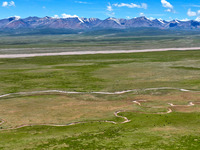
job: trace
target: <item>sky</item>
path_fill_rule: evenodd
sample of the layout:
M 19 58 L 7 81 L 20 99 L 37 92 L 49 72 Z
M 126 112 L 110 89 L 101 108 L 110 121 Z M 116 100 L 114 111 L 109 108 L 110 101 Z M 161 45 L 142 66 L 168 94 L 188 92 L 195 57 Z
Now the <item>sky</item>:
M 122 18 L 127 18 L 127 19 L 141 16 L 145 16 L 151 19 L 158 18 L 156 19 L 171 20 L 175 19 L 184 20 L 200 20 L 200 0 L 139 0 L 7 0 L 0 0 L 0 19 L 7 18 L 13 16 L 20 16 L 21 18 L 25 18 L 30 16 L 34 16 L 43 17 L 47 16 L 59 18 L 75 17 L 96 18 L 105 19 L 109 17 Z

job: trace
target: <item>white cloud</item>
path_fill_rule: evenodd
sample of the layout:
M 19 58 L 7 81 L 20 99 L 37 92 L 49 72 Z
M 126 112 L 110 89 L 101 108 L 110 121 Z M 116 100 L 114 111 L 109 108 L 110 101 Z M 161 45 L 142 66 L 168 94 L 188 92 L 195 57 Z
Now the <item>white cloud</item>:
M 189 21 L 189 19 L 187 18 L 183 19 L 179 21 Z
M 88 4 L 88 2 L 80 1 L 75 1 L 75 3 L 84 4 Z
M 200 16 L 199 16 L 194 20 L 199 21 L 200 21 Z
M 192 4 L 194 5 L 183 5 L 186 6 L 195 7 L 199 8 L 200 6 L 200 5 L 196 5 Z
M 113 7 L 121 7 L 136 8 L 140 8 L 147 9 L 148 5 L 145 3 L 141 3 L 141 5 L 138 5 L 133 3 L 127 4 L 129 3 L 118 3 L 112 4 L 108 3 L 107 8 L 106 10 L 109 12 L 105 13 L 110 17 L 112 17 L 116 14 L 115 13 L 113 9 Z M 127 17 L 129 17 L 128 15 Z
M 138 5 L 133 3 L 127 4 L 129 3 L 119 3 L 121 4 L 115 3 L 117 4 L 113 4 L 113 6 L 118 7 L 122 7 L 135 8 L 140 8 L 147 9 L 148 5 L 145 3 L 140 4 L 142 5 Z
M 53 18 L 59 19 L 60 17 L 58 15 L 54 15 Z
M 15 2 L 14 1 L 10 1 L 9 4 L 9 6 L 15 6 Z
M 144 13 L 140 13 L 140 16 L 145 16 L 145 14 Z
M 155 20 L 155 18 L 151 17 L 147 19 L 151 20 Z
M 192 17 L 197 16 L 196 20 L 199 21 L 200 21 L 200 10 L 196 11 L 197 12 L 190 10 L 192 9 L 188 9 L 187 15 L 190 17 Z
M 72 15 L 64 13 L 62 14 L 60 15 L 62 16 L 56 15 L 55 14 L 52 18 L 58 19 L 61 18 L 80 18 L 76 15 Z
M 115 12 L 110 12 L 105 14 L 110 17 L 114 17 L 115 16 Z
M 168 12 L 172 12 L 174 10 L 170 9 L 167 9 L 164 11 Z
M 59 15 L 55 15 L 51 18 L 57 19 L 64 18 L 64 19 L 71 18 L 76 18 L 82 23 L 84 23 L 84 21 L 76 15 L 72 15 L 63 13 L 63 15 L 62 13 L 60 18 Z
M 173 5 L 169 2 L 165 0 L 161 0 L 162 5 L 164 8 L 168 8 L 164 11 L 170 12 L 174 12 L 174 10 L 172 9 L 174 9 Z
M 132 18 L 130 16 L 126 16 L 127 20 L 128 19 Z
M 147 9 L 148 5 L 146 3 L 142 3 L 141 6 L 141 8 Z
M 106 15 L 110 17 L 114 17 L 115 15 L 115 11 L 114 13 L 113 8 L 111 4 L 109 2 L 106 10 L 109 12 L 106 12 Z
M 188 9 L 187 15 L 191 17 L 193 16 L 197 16 L 197 12 L 191 11 L 191 9 Z
M 6 2 L 3 2 L 2 7 L 7 7 L 8 6 L 8 2 L 4 1 Z
M 161 0 L 162 6 L 166 8 L 170 8 L 173 9 L 173 7 L 169 2 L 165 0 Z
M 107 10 L 109 11 L 113 11 L 113 9 L 110 3 L 108 3 Z
M 78 16 L 76 15 L 72 15 L 63 13 L 61 16 L 63 17 L 61 18 L 78 18 Z
M 10 2 L 5 1 L 2 3 L 2 7 L 12 7 L 13 6 L 14 7 L 15 6 L 15 2 L 14 1 L 10 1 Z

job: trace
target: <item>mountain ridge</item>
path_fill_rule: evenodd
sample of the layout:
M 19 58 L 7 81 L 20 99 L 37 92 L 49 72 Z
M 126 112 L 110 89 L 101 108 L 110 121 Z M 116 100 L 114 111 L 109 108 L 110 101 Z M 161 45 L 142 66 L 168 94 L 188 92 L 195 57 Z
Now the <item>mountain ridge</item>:
M 107 18 L 108 19 L 103 20 L 96 18 L 81 18 L 77 17 L 63 18 L 55 18 L 46 16 L 46 17 L 41 18 L 34 16 L 36 17 L 29 17 L 21 19 L 18 17 L 12 17 L 5 19 L 1 19 L 0 22 L 0 29 L 37 29 L 35 28 L 43 29 L 47 28 L 54 29 L 67 29 L 80 30 L 101 29 L 126 29 L 131 28 L 146 27 L 150 27 L 162 29 L 172 29 L 170 28 L 177 29 L 200 29 L 200 22 L 198 21 L 193 20 L 183 21 L 178 20 L 166 21 L 161 19 L 157 19 L 151 20 L 145 17 L 144 16 L 130 19 L 119 19 L 111 17 Z

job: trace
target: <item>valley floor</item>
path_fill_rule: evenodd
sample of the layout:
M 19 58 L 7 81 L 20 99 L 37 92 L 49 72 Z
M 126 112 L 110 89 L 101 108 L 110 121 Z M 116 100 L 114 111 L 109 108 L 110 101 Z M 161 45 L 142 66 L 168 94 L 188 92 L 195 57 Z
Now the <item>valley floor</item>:
M 103 149 L 133 149 L 141 150 L 145 149 L 152 150 L 156 149 L 167 150 L 192 150 L 200 149 L 200 60 L 200 50 L 191 50 L 187 51 L 172 51 L 113 54 L 76 55 L 62 56 L 47 56 L 23 58 L 0 58 L 0 117 L 1 121 L 0 126 L 0 149 L 10 150 L 11 149 L 39 149 Z

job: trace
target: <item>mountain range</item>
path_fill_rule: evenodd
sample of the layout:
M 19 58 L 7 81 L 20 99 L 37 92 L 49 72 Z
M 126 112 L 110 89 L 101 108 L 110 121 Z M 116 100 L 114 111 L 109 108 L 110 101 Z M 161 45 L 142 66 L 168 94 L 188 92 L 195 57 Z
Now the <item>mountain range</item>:
M 141 17 L 129 19 L 125 19 L 109 18 L 103 20 L 96 18 L 81 18 L 77 17 L 69 18 L 59 18 L 45 17 L 41 18 L 37 17 L 30 17 L 22 19 L 18 17 L 11 17 L 4 19 L 0 20 L 0 29 L 47 29 L 45 28 L 52 29 L 67 29 L 80 30 L 101 29 L 125 29 L 143 27 L 149 27 L 163 29 L 200 29 L 200 22 L 195 20 L 183 21 L 177 20 L 167 21 L 159 19 L 157 19 L 151 20 L 145 17 Z

